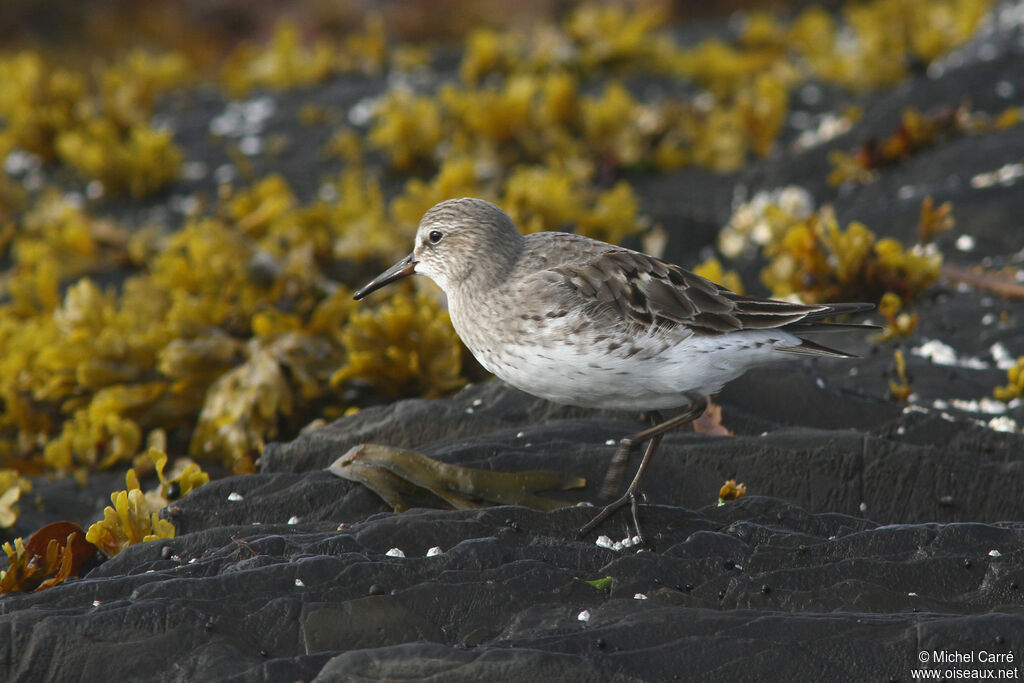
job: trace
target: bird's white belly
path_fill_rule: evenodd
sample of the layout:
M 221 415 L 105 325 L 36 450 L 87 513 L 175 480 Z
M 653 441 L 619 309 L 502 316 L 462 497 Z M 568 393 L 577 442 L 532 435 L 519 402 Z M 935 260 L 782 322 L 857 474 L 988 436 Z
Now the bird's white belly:
M 692 337 L 672 343 L 658 337 L 640 337 L 609 351 L 607 341 L 592 343 L 582 340 L 512 346 L 506 344 L 474 352 L 481 364 L 506 382 L 526 392 L 558 403 L 586 407 L 639 411 L 673 408 L 688 404 L 685 392 L 696 392 L 706 395 L 719 391 L 723 385 L 753 366 L 782 359 L 773 346 L 793 339 L 788 334 L 775 331 L 771 334 L 759 332 L 732 334 L 722 337 Z

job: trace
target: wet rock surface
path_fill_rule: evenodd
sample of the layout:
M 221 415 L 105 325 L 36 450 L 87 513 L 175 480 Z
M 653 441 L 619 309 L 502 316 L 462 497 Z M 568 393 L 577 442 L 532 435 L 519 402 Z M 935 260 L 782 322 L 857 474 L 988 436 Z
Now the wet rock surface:
M 714 680 L 762 680 L 778 671 L 793 679 L 909 680 L 922 652 L 953 651 L 1024 654 L 1024 434 L 994 417 L 1024 423 L 1020 402 L 996 414 L 977 402 L 1006 380 L 1000 348 L 1020 355 L 1023 303 L 946 283 L 931 289 L 917 307 L 922 322 L 911 339 L 877 345 L 855 334 L 829 338 L 833 345 L 865 355 L 861 360 L 806 362 L 751 372 L 727 387 L 718 399 L 731 437 L 675 432 L 666 438 L 646 482 L 641 520 L 652 543 L 649 549 L 601 547 L 595 536 L 628 537 L 627 514 L 618 514 L 585 540 L 574 535 L 595 509 L 575 506 L 547 514 L 513 506 L 463 511 L 415 509 L 398 516 L 367 489 L 323 470 L 355 444 L 374 442 L 418 450 L 445 462 L 496 470 L 555 469 L 588 478 L 588 489 L 556 494 L 570 501 L 592 500 L 618 439 L 640 427 L 637 417 L 554 406 L 493 381 L 471 386 L 450 399 L 405 401 L 364 410 L 290 442 L 267 447 L 259 474 L 213 481 L 164 511 L 179 530 L 175 539 L 133 546 L 84 577 L 40 593 L 0 597 L 0 680 L 107 680 L 116 672 L 136 680 Z M 923 195 L 953 201 L 959 231 L 975 238 L 973 251 L 956 251 L 954 234 L 940 238 L 949 263 L 1020 263 L 1021 180 L 980 187 L 972 178 L 1022 160 L 1023 127 L 944 142 L 883 173 L 875 183 L 841 193 L 825 186 L 827 151 L 889 134 L 903 106 L 957 105 L 964 97 L 992 110 L 1024 102 L 1024 88 L 996 98 L 996 83 L 1019 82 L 1021 41 L 1014 39 L 984 58 L 969 50 L 934 77 L 923 75 L 866 102 L 864 120 L 846 135 L 808 151 L 785 150 L 732 178 L 690 170 L 675 179 L 701 189 L 682 200 L 671 179 L 631 179 L 671 236 L 668 256 L 688 265 L 726 219 L 736 183 L 747 193 L 800 183 L 820 201 L 833 200 L 841 220 L 860 219 L 880 235 L 910 239 Z M 38 484 L 34 493 L 67 503 L 46 513 L 91 522 L 99 511 L 59 482 Z M 914 396 L 909 406 L 887 397 L 895 347 L 905 349 Z M 748 496 L 716 506 L 717 490 L 728 477 L 747 483 Z M 326 86 L 324 100 L 365 96 L 373 84 Z M 957 360 L 940 362 L 926 344 L 935 339 L 953 349 Z M 25 513 L 20 534 L 51 519 Z M 97 477 L 90 486 L 111 491 L 110 478 Z M 585 582 L 611 576 L 607 591 Z

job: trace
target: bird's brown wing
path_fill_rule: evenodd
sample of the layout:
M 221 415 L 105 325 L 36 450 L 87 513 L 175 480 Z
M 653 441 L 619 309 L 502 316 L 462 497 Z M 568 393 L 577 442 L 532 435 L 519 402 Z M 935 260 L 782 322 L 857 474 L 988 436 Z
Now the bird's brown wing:
M 583 263 L 563 264 L 547 272 L 561 278 L 561 284 L 573 291 L 582 302 L 605 310 L 631 327 L 647 330 L 654 326 L 664 329 L 685 328 L 698 335 L 709 336 L 737 331 L 786 327 L 798 334 L 802 325 L 820 327 L 819 319 L 835 314 L 856 312 L 872 308 L 871 304 L 810 305 L 742 296 L 681 268 L 645 254 L 622 249 L 604 251 Z

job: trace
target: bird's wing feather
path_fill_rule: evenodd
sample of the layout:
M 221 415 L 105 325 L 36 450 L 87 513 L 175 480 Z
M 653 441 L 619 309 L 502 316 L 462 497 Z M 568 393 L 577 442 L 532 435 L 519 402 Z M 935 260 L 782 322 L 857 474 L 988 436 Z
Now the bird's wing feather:
M 603 311 L 627 325 L 641 330 L 685 328 L 696 335 L 718 335 L 741 330 L 780 328 L 804 321 L 814 321 L 832 314 L 865 310 L 865 305 L 810 305 L 742 296 L 681 268 L 645 254 L 623 249 L 612 249 L 597 254 L 584 261 L 559 265 L 543 272 L 541 279 L 550 284 L 555 283 L 570 290 L 581 303 Z

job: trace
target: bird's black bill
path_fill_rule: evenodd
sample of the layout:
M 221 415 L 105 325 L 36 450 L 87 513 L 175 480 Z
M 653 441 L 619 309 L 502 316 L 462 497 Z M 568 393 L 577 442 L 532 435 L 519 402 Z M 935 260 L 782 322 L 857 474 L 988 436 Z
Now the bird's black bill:
M 392 282 L 406 277 L 415 273 L 415 267 L 417 263 L 414 259 L 413 254 L 411 254 L 389 268 L 363 287 L 353 294 L 355 300 L 360 300 L 366 296 Z

